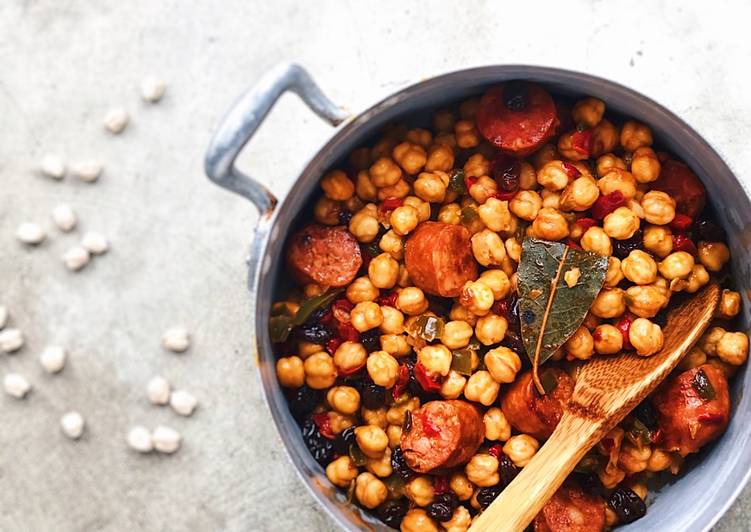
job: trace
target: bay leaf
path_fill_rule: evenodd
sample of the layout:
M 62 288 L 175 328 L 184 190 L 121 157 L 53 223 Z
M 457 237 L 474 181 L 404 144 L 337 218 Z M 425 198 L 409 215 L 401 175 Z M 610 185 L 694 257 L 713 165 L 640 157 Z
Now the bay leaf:
M 608 258 L 591 252 L 571 248 L 562 243 L 526 238 L 522 244 L 522 254 L 517 271 L 522 339 L 533 366 L 534 381 L 540 393 L 545 393 L 537 373 L 538 368 L 551 357 L 563 345 L 582 323 L 593 302 L 603 285 L 608 264 Z M 563 280 L 566 272 L 578 267 L 580 274 L 576 282 L 571 287 Z

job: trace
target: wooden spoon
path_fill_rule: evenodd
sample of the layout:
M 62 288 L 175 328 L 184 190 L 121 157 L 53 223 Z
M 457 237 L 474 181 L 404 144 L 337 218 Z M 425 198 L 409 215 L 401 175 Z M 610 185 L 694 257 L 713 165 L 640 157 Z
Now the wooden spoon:
M 585 454 L 610 430 L 614 427 L 634 408 L 670 373 L 701 335 L 710 323 L 718 303 L 720 290 L 716 282 L 711 282 L 702 291 L 671 310 L 664 330 L 664 347 L 660 352 L 649 357 L 642 357 L 632 354 L 622 354 L 611 357 L 597 357 L 582 366 L 572 396 L 560 421 L 552 435 L 529 463 L 492 503 L 487 509 L 474 520 L 469 532 L 498 531 L 523 531 L 565 480 Z

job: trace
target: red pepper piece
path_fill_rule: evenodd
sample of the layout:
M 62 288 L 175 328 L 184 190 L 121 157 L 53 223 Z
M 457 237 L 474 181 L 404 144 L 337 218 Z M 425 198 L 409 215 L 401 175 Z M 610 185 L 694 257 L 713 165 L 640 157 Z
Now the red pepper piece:
M 377 303 L 382 306 L 388 306 L 396 308 L 396 302 L 398 297 L 398 293 L 396 291 L 392 291 L 388 293 L 380 296 L 375 299 Z
M 441 494 L 446 493 L 450 491 L 450 487 L 449 478 L 444 475 L 439 476 L 435 476 L 433 479 L 433 489 L 435 494 Z
M 693 241 L 685 235 L 681 234 L 674 234 L 672 237 L 673 247 L 673 251 L 683 251 L 687 252 L 693 256 L 697 256 L 698 252 L 697 248 Z
M 464 182 L 468 195 L 471 188 L 478 180 L 478 178 L 474 176 L 467 176 L 464 178 Z
M 579 177 L 581 173 L 573 164 L 566 162 L 562 162 L 563 166 L 569 178 L 572 179 Z
M 399 369 L 397 381 L 392 390 L 392 396 L 395 400 L 404 393 L 407 387 L 409 380 L 409 368 L 403 364 L 399 366 Z
M 509 298 L 508 297 L 494 303 L 492 309 L 493 313 L 508 319 L 509 316 L 510 304 Z
M 601 220 L 605 218 L 606 215 L 617 209 L 617 208 L 626 204 L 626 199 L 620 191 L 617 190 L 607 195 L 600 195 L 594 204 L 591 209 L 592 217 L 597 220 Z
M 513 199 L 518 193 L 518 191 L 513 191 L 515 192 L 498 192 L 494 193 L 491 197 L 493 197 L 502 201 L 509 201 Z
M 568 238 L 566 244 L 567 246 L 573 249 L 581 250 L 583 249 L 577 242 L 570 238 Z
M 403 205 L 403 199 L 393 197 L 389 197 L 382 201 L 379 206 L 379 210 L 383 213 L 391 211 Z
M 343 340 L 337 337 L 335 337 L 327 341 L 326 346 L 325 346 L 328 353 L 332 355 L 335 353 L 338 348 L 343 342 Z
M 329 415 L 327 411 L 322 413 L 312 415 L 312 419 L 318 428 L 320 434 L 328 439 L 334 440 L 336 437 L 332 430 Z
M 350 313 L 354 306 L 350 301 L 345 298 L 340 298 L 333 302 L 331 306 L 331 311 L 335 319 L 340 322 L 350 322 Z
M 659 444 L 662 442 L 664 435 L 662 431 L 662 429 L 658 428 L 650 433 L 650 440 L 655 444 Z
M 583 217 L 576 220 L 575 224 L 581 227 L 583 232 L 592 227 L 597 225 L 597 220 L 587 217 Z
M 571 136 L 571 140 L 573 149 L 582 154 L 589 157 L 592 147 L 592 129 L 586 129 L 582 131 L 575 131 Z
M 339 322 L 337 329 L 337 335 L 339 339 L 343 341 L 358 342 L 360 338 L 359 333 L 350 322 Z
M 440 428 L 436 425 L 423 413 L 420 418 L 424 432 L 427 437 L 434 437 L 439 436 L 441 432 Z
M 362 265 L 361 270 L 367 273 L 369 265 L 373 257 L 370 254 L 365 247 L 361 245 L 360 248 L 361 249 Z
M 623 338 L 622 350 L 629 350 L 633 349 L 629 339 L 629 332 L 631 325 L 635 318 L 633 314 L 627 313 L 616 323 L 616 328 L 618 328 L 621 333 Z
M 691 226 L 694 220 L 689 216 L 682 214 L 678 213 L 670 223 L 669 226 L 672 229 L 678 231 L 687 231 Z
M 498 459 L 503 455 L 502 446 L 502 445 L 497 444 L 492 446 L 488 449 L 488 453 Z
M 429 374 L 426 368 L 419 362 L 414 367 L 414 374 L 416 379 L 425 392 L 438 392 L 441 388 L 441 383 L 433 379 Z

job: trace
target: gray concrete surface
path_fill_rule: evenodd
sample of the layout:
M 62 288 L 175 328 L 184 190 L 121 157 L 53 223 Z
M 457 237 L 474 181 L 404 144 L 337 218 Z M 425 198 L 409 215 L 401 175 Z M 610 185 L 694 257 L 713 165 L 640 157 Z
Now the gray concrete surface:
M 748 59 L 751 54 L 746 25 L 751 16 L 749 3 L 657 2 L 638 4 L 629 1 L 507 2 L 290 2 L 154 0 L 3 0 L 0 4 L 0 303 L 10 307 L 13 323 L 27 333 L 27 346 L 15 356 L 0 356 L 0 373 L 19 370 L 30 378 L 35 389 L 25 402 L 0 396 L 0 530 L 328 530 L 333 527 L 298 482 L 281 449 L 249 358 L 244 258 L 255 214 L 248 204 L 210 185 L 202 175 L 201 160 L 211 129 L 228 104 L 266 69 L 284 59 L 305 64 L 333 99 L 356 111 L 402 86 L 434 74 L 468 66 L 506 62 L 553 65 L 591 72 L 633 86 L 678 112 L 708 138 L 744 178 L 751 163 Z M 305 161 L 332 132 L 291 96 L 280 103 L 241 163 L 281 197 Z M 123 442 L 129 425 L 168 423 L 184 433 L 184 448 L 175 456 L 137 456 Z M 95 156 L 107 164 L 99 184 L 44 179 L 34 174 L 35 164 L 48 152 L 63 154 L 68 161 Z M 144 386 L 157 372 L 195 393 L 201 404 L 192 419 L 147 404 Z M 112 250 L 76 275 L 63 269 L 59 255 L 87 229 L 102 230 L 112 241 Z M 35 358 L 46 342 L 62 342 L 72 351 L 69 365 L 59 377 L 44 375 Z M 162 330 L 180 322 L 194 331 L 194 346 L 184 355 L 166 354 L 158 346 Z M 46 224 L 51 238 L 38 249 L 23 249 L 13 237 L 16 226 L 27 219 Z M 48 213 L 59 202 L 72 203 L 82 220 L 75 234 L 61 234 L 53 228 Z M 141 103 L 137 89 L 141 78 L 153 73 L 170 84 L 164 101 L 155 107 Z M 84 438 L 76 443 L 62 437 L 57 420 L 68 409 L 80 409 L 89 424 Z M 749 530 L 751 491 L 747 489 L 716 530 Z M 122 136 L 114 137 L 102 131 L 102 115 L 113 105 L 126 106 L 133 118 Z

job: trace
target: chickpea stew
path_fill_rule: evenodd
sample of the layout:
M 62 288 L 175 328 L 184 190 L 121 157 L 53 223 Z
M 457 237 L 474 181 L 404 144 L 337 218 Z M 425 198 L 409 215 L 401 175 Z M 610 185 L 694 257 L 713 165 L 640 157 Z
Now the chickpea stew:
M 688 166 L 655 148 L 649 125 L 610 116 L 603 101 L 590 97 L 571 102 L 554 99 L 542 86 L 514 80 L 488 89 L 483 95 L 434 112 L 431 127 L 392 126 L 372 145 L 354 150 L 346 162 L 324 175 L 312 216 L 287 242 L 286 266 L 297 286 L 271 308 L 270 331 L 277 355 L 276 372 L 306 445 L 332 484 L 346 491 L 352 501 L 391 527 L 405 531 L 464 531 L 515 477 L 552 433 L 572 393 L 581 361 L 625 351 L 648 357 L 662 349 L 664 319 L 673 302 L 697 291 L 714 276 L 726 285 L 715 322 L 667 380 L 589 453 L 532 523 L 535 531 L 600 531 L 643 517 L 648 487 L 657 476 L 679 472 L 685 458 L 724 433 L 730 418 L 728 381 L 748 358 L 748 335 L 734 329 L 742 298 L 731 287 L 727 265 L 731 257 L 723 231 L 706 211 L 706 189 Z M 539 372 L 544 394 L 536 387 L 522 332 L 518 270 L 524 244 L 531 238 L 603 256 L 600 283 L 585 314 Z M 587 268 L 569 267 L 559 282 L 573 288 L 593 274 Z

